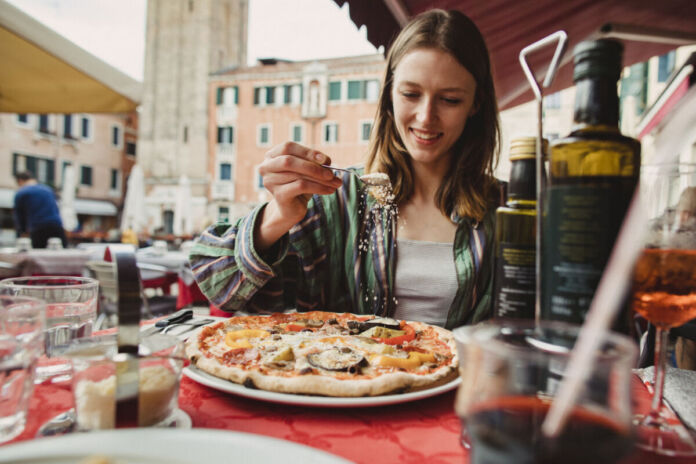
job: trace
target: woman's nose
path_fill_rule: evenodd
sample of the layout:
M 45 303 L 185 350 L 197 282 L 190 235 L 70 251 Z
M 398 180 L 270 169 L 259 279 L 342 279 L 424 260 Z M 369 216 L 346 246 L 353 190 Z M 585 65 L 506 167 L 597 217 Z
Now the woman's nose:
M 420 122 L 427 122 L 432 120 L 437 117 L 436 111 L 435 102 L 432 98 L 428 98 L 426 97 L 421 100 L 417 109 L 417 120 Z

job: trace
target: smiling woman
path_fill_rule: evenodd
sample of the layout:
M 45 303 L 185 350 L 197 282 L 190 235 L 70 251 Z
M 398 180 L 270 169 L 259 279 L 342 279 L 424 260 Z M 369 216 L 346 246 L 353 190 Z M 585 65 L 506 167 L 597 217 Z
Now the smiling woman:
M 192 268 L 201 289 L 220 309 L 271 312 L 295 308 L 299 311 L 322 310 L 368 314 L 420 321 L 450 328 L 489 317 L 491 284 L 493 216 L 499 201 L 499 185 L 491 173 L 496 162 L 499 133 L 496 103 L 486 46 L 475 24 L 459 11 L 432 10 L 417 17 L 402 30 L 390 50 L 365 168 L 354 168 L 357 173 L 381 174 L 391 181 L 397 211 L 366 194 L 363 183 L 349 173 L 337 179 L 330 169 L 331 159 L 325 154 L 289 141 L 271 149 L 258 170 L 273 199 L 232 224 L 218 224 L 201 234 L 191 254 Z

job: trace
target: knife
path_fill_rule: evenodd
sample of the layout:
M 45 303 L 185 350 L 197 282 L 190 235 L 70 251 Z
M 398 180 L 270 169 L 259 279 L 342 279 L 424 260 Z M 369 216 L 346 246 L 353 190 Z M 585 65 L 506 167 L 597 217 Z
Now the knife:
M 145 337 L 159 332 L 170 325 L 177 324 L 187 321 L 193 318 L 193 309 L 183 309 L 176 312 L 165 318 L 159 320 L 155 322 L 153 326 L 146 329 L 141 332 L 141 337 Z

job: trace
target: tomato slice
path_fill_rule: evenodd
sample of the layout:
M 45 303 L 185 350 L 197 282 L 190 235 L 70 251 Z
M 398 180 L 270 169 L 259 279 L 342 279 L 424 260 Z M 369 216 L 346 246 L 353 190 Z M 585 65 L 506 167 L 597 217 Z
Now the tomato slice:
M 291 331 L 298 332 L 308 328 L 304 325 L 302 325 L 293 323 L 289 323 L 285 326 L 286 331 Z
M 406 332 L 402 335 L 388 338 L 381 338 L 373 337 L 374 340 L 380 343 L 386 343 L 384 344 L 394 345 L 403 344 L 415 338 L 415 329 L 403 321 L 400 324 L 400 329 Z

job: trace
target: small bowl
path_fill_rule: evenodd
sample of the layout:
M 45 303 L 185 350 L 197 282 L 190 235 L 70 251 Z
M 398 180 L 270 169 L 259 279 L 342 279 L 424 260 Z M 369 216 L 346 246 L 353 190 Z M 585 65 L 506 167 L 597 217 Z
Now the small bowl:
M 127 369 L 129 361 L 121 354 L 117 353 L 117 339 L 115 334 L 76 340 L 66 355 L 71 359 L 73 368 L 72 390 L 75 404 L 77 430 L 96 430 L 138 426 L 142 427 L 170 425 L 173 415 L 177 412 L 179 387 L 184 361 L 184 346 L 182 341 L 172 336 L 156 334 L 141 340 L 138 355 L 134 360 L 138 366 L 138 391 L 125 399 L 133 404 L 133 410 L 129 413 L 116 418 L 116 371 L 120 373 Z M 137 416 L 134 412 L 137 397 Z

